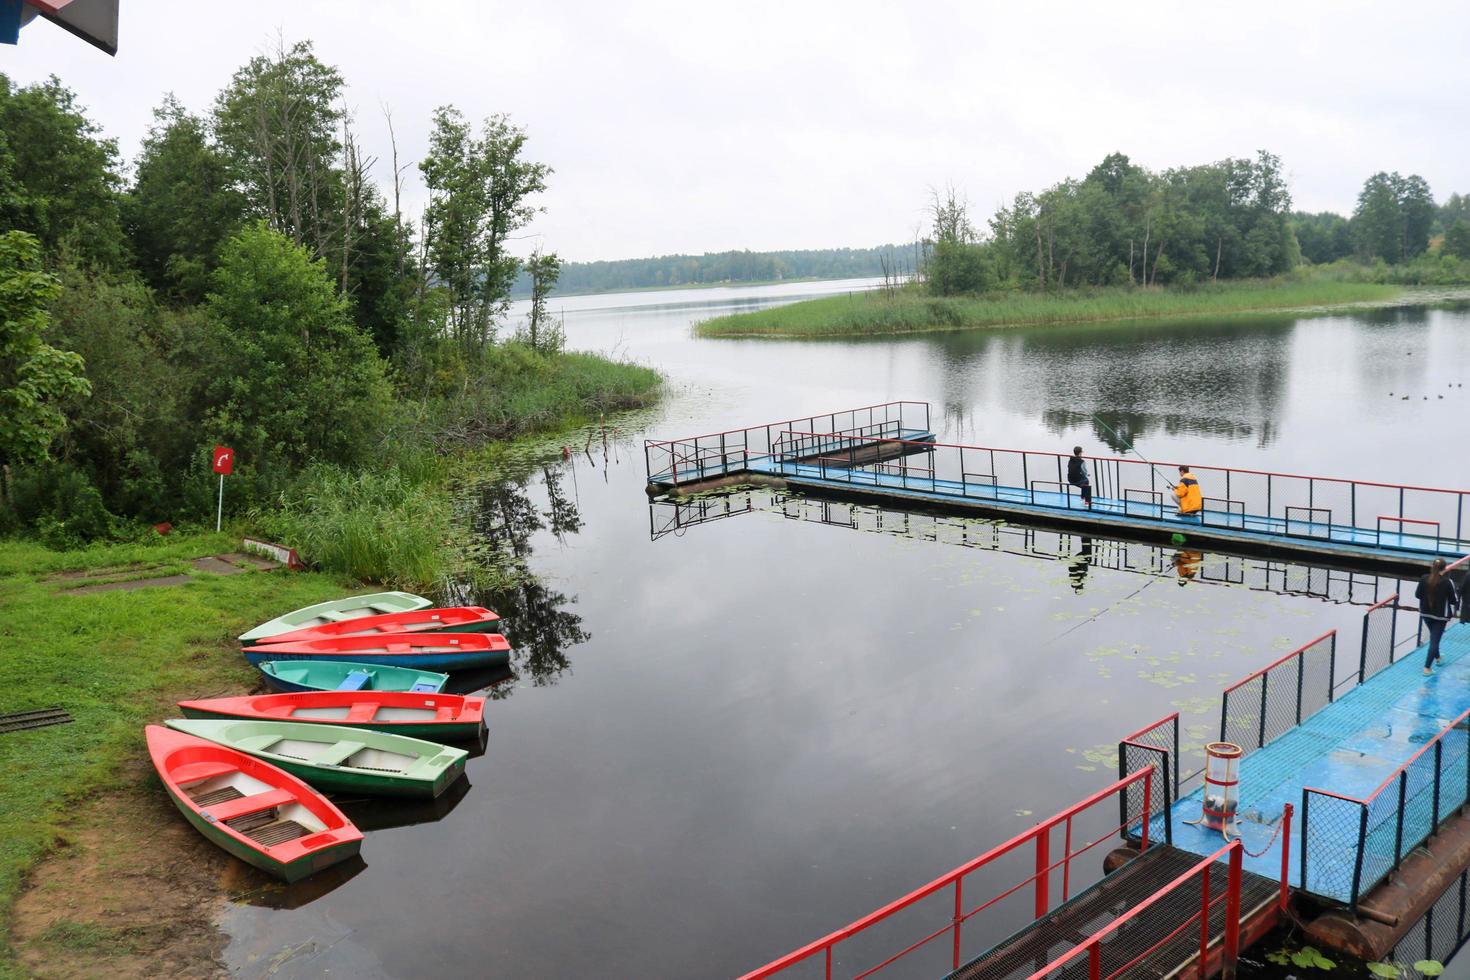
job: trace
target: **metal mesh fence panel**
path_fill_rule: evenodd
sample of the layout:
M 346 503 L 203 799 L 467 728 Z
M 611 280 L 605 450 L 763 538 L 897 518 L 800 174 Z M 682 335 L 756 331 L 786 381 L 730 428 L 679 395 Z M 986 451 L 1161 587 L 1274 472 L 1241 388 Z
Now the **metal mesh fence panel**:
M 1358 678 L 1360 684 L 1394 662 L 1394 644 L 1397 615 L 1397 597 L 1396 593 L 1364 612 Z
M 1398 862 L 1399 834 L 1398 818 L 1403 800 L 1404 783 L 1396 777 L 1391 783 L 1369 801 L 1366 806 L 1367 814 L 1363 838 L 1358 887 L 1351 900 L 1356 902 L 1357 898 L 1383 879 L 1396 867 Z
M 1146 813 L 1149 824 L 1150 843 L 1165 840 L 1170 836 L 1167 817 L 1172 798 L 1169 783 L 1171 778 L 1170 753 L 1165 750 L 1124 741 L 1119 747 L 1119 774 L 1121 778 L 1147 768 L 1151 768 L 1155 771 L 1146 790 L 1143 782 L 1134 783 L 1124 789 L 1120 795 L 1121 826 L 1123 839 L 1139 839 L 1142 835 L 1142 826 Z
M 1450 728 L 1404 769 L 1404 810 L 1396 857 L 1398 861 L 1429 837 L 1444 818 L 1465 801 L 1467 752 L 1467 732 L 1460 728 Z
M 1221 740 L 1239 745 L 1247 754 L 1265 746 L 1332 701 L 1336 635 L 1334 631 L 1319 638 L 1225 691 L 1222 701 Z
M 1346 902 L 1356 901 L 1361 853 L 1360 840 L 1366 806 L 1361 802 L 1306 789 L 1304 793 L 1301 826 L 1300 863 L 1302 887 L 1308 892 Z
M 1450 884 L 1421 918 L 1417 920 L 1401 938 L 1386 959 L 1407 965 L 1424 959 L 1443 963 L 1450 959 L 1466 940 L 1466 910 L 1467 890 L 1470 886 L 1470 872 L 1464 872 Z

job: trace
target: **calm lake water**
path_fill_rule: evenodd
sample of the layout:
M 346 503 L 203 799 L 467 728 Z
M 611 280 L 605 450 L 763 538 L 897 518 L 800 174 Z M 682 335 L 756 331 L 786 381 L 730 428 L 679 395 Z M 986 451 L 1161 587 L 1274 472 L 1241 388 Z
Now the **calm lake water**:
M 510 621 L 517 674 L 492 686 L 487 750 L 469 763 L 469 785 L 435 808 L 356 805 L 366 865 L 298 889 L 246 891 L 226 918 L 229 962 L 241 976 L 727 977 L 751 969 L 899 896 L 1109 782 L 1118 738 L 1176 709 L 1194 741 L 1217 725 L 1221 687 L 1332 627 L 1355 650 L 1364 604 L 1393 592 L 1394 581 L 1209 554 L 1198 568 L 1172 550 L 742 490 L 678 512 L 644 496 L 643 437 L 675 437 L 897 399 L 929 400 L 941 439 L 1034 449 L 1106 448 L 1090 415 L 1125 421 L 1148 457 L 1442 486 L 1470 487 L 1470 312 L 1465 308 L 938 334 L 897 340 L 797 342 L 693 339 L 689 325 L 712 314 L 868 287 L 866 281 L 575 297 L 560 301 L 571 347 L 614 352 L 659 367 L 671 380 L 665 403 L 587 444 L 585 434 L 516 481 L 465 488 L 470 537 L 522 554 L 536 579 L 494 602 Z M 1027 917 L 1005 906 L 965 934 L 976 953 Z M 885 953 L 944 923 L 942 907 L 876 940 Z M 940 975 L 933 961 L 894 975 Z

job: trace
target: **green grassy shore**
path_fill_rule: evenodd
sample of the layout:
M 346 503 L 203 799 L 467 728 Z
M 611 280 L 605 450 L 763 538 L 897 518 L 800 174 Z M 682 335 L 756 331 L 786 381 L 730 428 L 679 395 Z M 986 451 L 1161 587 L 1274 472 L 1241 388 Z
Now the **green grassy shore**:
M 713 318 L 695 326 L 699 337 L 839 337 L 878 336 L 984 327 L 1032 326 L 1143 318 L 1199 316 L 1325 308 L 1389 301 L 1403 292 L 1400 286 L 1362 282 L 1265 280 L 1211 285 L 1185 289 L 1120 288 L 1072 290 L 1062 293 L 1012 293 L 981 296 L 933 297 L 910 287 L 890 297 L 878 291 L 823 298 L 758 311 Z
M 310 573 L 192 574 L 183 585 L 75 594 L 76 586 L 187 572 L 189 559 L 238 549 L 239 535 L 204 533 L 158 538 L 148 544 L 123 544 L 57 552 L 30 541 L 0 540 L 0 649 L 0 712 L 62 706 L 76 721 L 0 736 L 0 938 L 0 976 L 21 975 L 9 948 L 12 907 L 24 883 L 25 870 L 64 838 L 68 815 L 82 799 L 119 788 L 137 767 L 122 764 L 144 757 L 143 726 L 167 715 L 175 696 L 206 696 L 248 692 L 255 683 L 254 672 L 239 654 L 234 636 L 279 612 L 344 594 L 350 583 L 334 575 Z

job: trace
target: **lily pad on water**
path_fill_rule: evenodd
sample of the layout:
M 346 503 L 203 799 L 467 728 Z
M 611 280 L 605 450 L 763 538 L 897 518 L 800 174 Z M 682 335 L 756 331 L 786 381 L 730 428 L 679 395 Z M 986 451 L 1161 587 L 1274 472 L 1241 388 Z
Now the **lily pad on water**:
M 1335 962 L 1327 958 L 1313 946 L 1307 946 L 1292 954 L 1291 958 L 1293 965 L 1304 968 L 1311 968 L 1329 970 L 1336 968 Z

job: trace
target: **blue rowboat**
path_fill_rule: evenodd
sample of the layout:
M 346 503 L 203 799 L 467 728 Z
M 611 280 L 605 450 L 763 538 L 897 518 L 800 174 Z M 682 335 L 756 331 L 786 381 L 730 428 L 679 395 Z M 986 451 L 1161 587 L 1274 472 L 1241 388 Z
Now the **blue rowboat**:
M 378 666 L 392 666 L 441 672 L 501 666 L 509 662 L 510 644 L 502 634 L 424 632 L 423 633 L 366 635 L 254 646 L 242 651 L 253 665 L 269 661 L 314 660 L 345 661 Z

